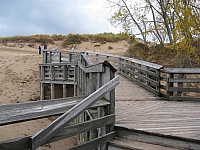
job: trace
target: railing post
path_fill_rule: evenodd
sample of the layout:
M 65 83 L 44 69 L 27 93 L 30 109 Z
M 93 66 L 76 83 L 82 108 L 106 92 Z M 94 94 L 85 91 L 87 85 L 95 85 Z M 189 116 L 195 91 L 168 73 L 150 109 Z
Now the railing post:
M 142 72 L 140 71 L 141 65 L 142 64 L 138 64 L 138 79 L 137 80 L 142 83 L 142 82 L 145 80 L 141 78 Z
M 67 65 L 63 65 L 63 80 L 66 80 L 67 78 L 67 74 L 69 66 L 68 65 L 66 66 Z
M 43 63 L 47 63 L 47 51 L 45 51 L 47 50 L 43 51 Z
M 182 91 L 183 86 L 183 82 L 178 82 L 178 87 L 177 96 L 184 96 L 184 93 Z M 184 74 L 178 74 L 178 78 L 181 79 L 185 78 L 184 77 Z
M 105 112 L 104 107 L 98 107 L 98 117 L 101 118 L 99 117 L 104 117 L 106 115 Z M 105 135 L 106 133 L 106 127 L 104 126 L 99 129 L 99 133 L 100 135 L 99 136 Z M 107 144 L 105 144 L 101 146 L 100 149 L 101 150 L 107 150 Z
M 106 56 L 106 60 L 109 61 L 109 56 Z
M 131 61 L 131 78 L 134 82 L 135 78 L 135 63 Z
M 99 61 L 98 57 L 98 54 L 96 54 L 96 63 L 97 65 Z
M 158 95 L 160 98 L 161 94 L 161 90 L 160 85 L 161 87 L 161 82 L 160 77 L 161 79 L 161 74 L 160 69 L 157 69 L 156 72 L 158 74 L 158 78 L 156 78 L 156 80 L 158 83 L 157 89 L 156 90 L 158 91 Z
M 146 74 L 146 78 L 147 78 L 145 81 L 147 86 L 149 87 L 150 86 L 150 82 L 147 80 L 151 77 L 150 76 L 147 72 Z M 150 67 L 146 66 L 146 70 L 149 72 L 150 71 Z
M 167 73 L 167 97 L 169 101 L 171 95 L 172 97 L 173 95 L 173 91 L 170 91 L 170 87 L 173 87 L 173 82 L 170 82 L 170 79 L 173 78 L 174 78 L 174 74 L 170 73 Z
M 121 73 L 121 69 L 122 65 L 121 63 L 122 59 L 120 57 L 118 60 L 118 72 Z
M 125 65 L 125 73 L 127 76 L 128 77 L 129 77 L 128 70 L 128 62 L 130 61 L 126 60 L 125 59 L 126 64 Z
M 58 59 L 59 59 L 59 63 L 61 63 L 62 62 L 61 57 L 61 52 L 57 53 L 59 54 Z
M 69 62 L 72 62 L 72 54 L 70 52 L 69 57 Z
M 52 52 L 49 52 L 49 62 L 46 63 L 52 63 Z

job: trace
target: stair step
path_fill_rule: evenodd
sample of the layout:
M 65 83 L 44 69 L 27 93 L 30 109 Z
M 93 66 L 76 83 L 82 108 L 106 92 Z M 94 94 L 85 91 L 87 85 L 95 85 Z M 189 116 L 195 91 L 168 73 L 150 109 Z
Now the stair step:
M 137 141 L 128 140 L 128 139 L 117 138 L 111 141 L 109 141 L 109 146 L 108 150 L 178 150 L 178 149 L 167 147 L 159 145 L 152 144 L 148 143 L 145 143 Z
M 117 137 L 123 139 L 125 139 L 133 141 L 137 141 L 145 143 L 150 143 L 154 145 L 160 145 L 165 147 L 169 147 L 177 149 L 185 149 L 196 150 L 200 150 L 200 140 L 188 138 L 181 137 L 169 135 L 165 135 L 157 133 L 150 132 L 139 130 L 124 128 L 126 127 L 115 126 L 115 131 L 117 131 Z

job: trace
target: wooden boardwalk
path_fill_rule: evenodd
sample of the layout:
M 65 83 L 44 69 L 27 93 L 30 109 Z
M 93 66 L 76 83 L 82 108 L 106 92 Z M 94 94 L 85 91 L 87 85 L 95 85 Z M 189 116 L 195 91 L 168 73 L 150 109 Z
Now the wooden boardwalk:
M 137 85 L 120 75 L 120 83 L 118 87 L 117 85 L 116 92 L 116 121 L 114 125 L 128 128 L 163 134 L 167 135 L 171 135 L 175 136 L 200 140 L 200 102 L 188 102 L 186 101 L 182 102 L 162 100 L 162 99 L 153 95 L 153 94 Z

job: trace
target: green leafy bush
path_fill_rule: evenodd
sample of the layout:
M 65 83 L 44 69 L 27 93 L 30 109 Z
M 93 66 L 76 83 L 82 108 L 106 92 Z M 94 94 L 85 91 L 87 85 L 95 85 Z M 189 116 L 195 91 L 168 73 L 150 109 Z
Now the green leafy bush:
M 113 49 L 113 47 L 109 45 L 108 47 L 109 51 L 111 49 Z

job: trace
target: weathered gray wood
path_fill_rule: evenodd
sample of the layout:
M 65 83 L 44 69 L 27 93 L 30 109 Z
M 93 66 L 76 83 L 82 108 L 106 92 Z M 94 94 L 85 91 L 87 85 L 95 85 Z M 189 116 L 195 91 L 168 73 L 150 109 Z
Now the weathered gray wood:
M 90 66 L 89 67 L 85 67 L 80 64 L 78 65 L 85 73 L 98 72 L 103 72 L 104 70 L 103 71 L 104 67 L 103 69 L 103 64 L 99 64 Z
M 56 84 L 62 84 L 71 85 L 75 85 L 78 83 L 74 81 L 74 78 L 68 78 L 68 80 L 66 81 L 52 81 L 48 80 L 50 81 L 46 80 L 40 81 L 40 83 L 47 84 L 51 83 Z
M 73 98 L 58 99 L 52 100 L 44 100 L 33 102 L 21 103 L 5 105 L 0 105 L 0 126 L 14 123 L 26 121 L 36 119 L 47 117 L 55 115 L 59 115 L 63 113 L 74 106 L 79 102 L 85 98 L 83 97 L 77 97 Z M 92 108 L 99 107 L 107 105 L 111 104 L 110 103 L 103 100 L 103 101 L 100 100 L 92 106 L 91 105 Z
M 29 120 L 41 118 L 60 114 L 64 112 L 68 109 L 69 109 L 75 105 L 79 102 L 85 98 L 83 97 L 79 97 L 74 98 L 61 99 L 51 100 L 46 100 L 31 102 L 21 103 L 4 105 L 0 105 L 0 125 L 4 125 L 12 123 L 20 122 Z
M 102 117 L 106 115 L 105 112 L 104 107 L 98 107 L 98 117 Z M 101 126 L 103 127 L 99 128 L 99 135 L 101 136 L 106 134 L 106 127 L 105 126 Z M 100 150 L 106 150 L 106 144 L 104 144 L 100 146 Z M 114 121 L 113 124 L 114 126 Z
M 156 95 L 159 95 L 161 93 L 155 88 L 151 88 L 153 87 L 148 86 L 143 82 L 142 82 L 139 80 L 135 78 L 131 78 L 131 77 L 126 75 L 125 73 L 121 72 L 120 74 L 132 81 L 144 88 L 148 90 Z
M 169 82 L 176 82 L 180 83 L 178 82 L 183 83 L 200 83 L 200 78 L 198 79 L 184 78 L 169 78 Z
M 183 91 L 179 90 L 177 92 L 177 96 L 184 96 L 184 95 Z M 178 84 L 178 89 L 183 88 L 183 84 L 184 83 L 180 82 Z M 181 79 L 184 78 L 184 74 L 179 74 L 178 77 L 179 78 Z
M 169 81 L 168 79 L 167 81 L 167 94 L 168 98 L 171 96 L 173 96 L 173 91 L 168 91 L 169 88 L 173 87 L 173 83 L 169 82 Z M 169 78 L 173 78 L 174 76 L 174 74 L 169 74 L 168 72 L 167 77 L 169 80 Z
M 53 142 L 70 137 L 86 132 L 92 130 L 108 125 L 113 124 L 115 120 L 115 115 L 113 114 L 114 115 L 110 115 L 95 119 L 81 123 L 69 126 L 66 127 L 53 136 L 52 138 L 45 143 L 46 144 Z
M 73 120 L 79 115 L 87 109 L 96 102 L 107 93 L 109 92 L 116 87 L 119 83 L 119 77 L 116 77 L 110 81 L 106 84 L 100 88 L 92 94 L 86 98 L 80 103 L 79 103 L 69 110 L 62 115 L 48 126 L 37 133 L 33 136 L 31 137 L 32 145 L 31 149 L 35 149 L 42 145 L 60 130 L 63 126 L 68 124 Z
M 14 139 L 1 142 L 0 143 L 0 150 L 29 150 L 29 140 L 30 136 L 25 136 L 23 137 L 22 137 Z
M 67 65 L 65 66 L 70 65 L 76 65 L 78 63 L 74 62 L 67 62 L 63 63 L 49 63 L 39 64 L 39 66 L 48 66 L 46 67 L 51 66 L 62 66 Z
M 43 144 L 46 144 L 54 142 L 60 140 L 77 135 L 78 134 L 83 133 L 90 130 L 93 130 L 100 127 L 108 125 L 113 124 L 115 119 L 115 115 L 113 114 L 114 115 L 110 115 L 92 120 L 85 122 L 69 126 L 66 127 L 60 131 L 58 133 L 45 143 Z M 10 140 L 6 141 L 0 142 L 0 149 L 5 150 L 16 150 L 20 149 L 21 150 L 25 150 L 30 149 L 28 144 L 29 142 L 29 138 L 32 136 L 30 135 L 28 136 L 27 136 Z
M 200 98 L 191 97 L 187 97 L 175 96 L 172 97 L 171 95 L 169 98 L 169 100 L 173 100 L 177 101 L 175 100 L 186 101 L 200 101 Z
M 192 88 L 178 87 L 171 87 L 167 90 L 170 91 L 172 91 L 177 92 L 175 91 L 184 92 L 200 92 L 200 88 L 196 87 L 198 88 Z M 179 96 L 180 96 L 180 95 L 179 94 Z
M 86 56 L 88 55 L 82 54 L 81 56 L 84 61 L 85 62 L 81 62 L 82 65 L 86 66 L 90 66 L 93 65 L 92 61 Z M 83 63 L 84 63 L 85 64 L 83 64 Z
M 178 74 L 200 74 L 200 68 L 164 68 L 166 69 L 162 69 L 161 72 L 167 73 Z
M 163 69 L 163 66 L 152 63 L 147 62 L 131 58 L 123 57 L 121 56 L 97 52 L 86 51 L 85 53 L 90 57 L 88 58 L 95 58 L 99 61 L 108 60 L 112 63 L 112 59 L 109 58 L 114 58 L 118 59 L 119 66 L 118 71 L 125 76 L 145 88 L 158 95 L 162 96 L 167 97 L 161 93 L 161 89 L 164 88 L 167 92 L 168 97 L 173 95 L 173 91 L 171 91 L 173 88 L 173 83 L 178 83 L 179 87 L 180 90 L 180 86 L 184 83 L 200 83 L 200 79 L 198 78 L 193 78 L 195 79 L 189 78 L 174 78 L 175 73 L 176 74 L 200 74 L 200 69 L 198 68 L 167 68 Z M 160 77 L 160 73 L 166 73 L 168 74 L 168 78 L 164 79 L 163 77 Z M 187 87 L 185 90 L 184 88 L 184 92 L 196 91 L 198 92 L 198 88 L 196 89 L 187 89 L 190 91 L 186 91 Z M 166 88 L 162 85 L 161 84 L 162 81 L 167 81 L 167 88 Z M 147 67 L 151 68 L 148 70 L 145 68 Z M 183 96 L 185 94 L 181 93 L 182 97 Z M 144 83 L 148 83 L 149 84 L 144 84 Z M 179 92 L 178 95 L 180 94 Z
M 149 143 L 166 146 L 167 147 L 171 147 L 179 149 L 186 149 L 199 150 L 200 148 L 200 142 L 199 140 L 195 140 L 184 138 L 179 137 L 170 135 L 164 135 L 156 133 L 149 132 L 137 130 L 124 128 L 122 127 L 116 127 L 117 132 L 117 136 L 123 138 L 131 140 L 135 140 L 143 142 Z
M 164 68 L 163 67 L 163 66 L 156 64 L 144 61 L 131 58 L 119 56 L 117 55 L 109 54 L 98 52 L 85 51 L 85 52 L 87 55 L 91 54 L 102 55 L 112 57 L 118 58 L 122 58 L 122 59 L 126 60 L 140 64 L 144 64 L 143 65 L 158 69 Z
M 107 143 L 107 141 L 114 139 L 115 135 L 116 137 L 116 132 L 112 132 L 107 134 L 97 138 L 85 143 L 74 147 L 67 150 L 92 150 L 99 147 L 100 146 L 105 143 Z

